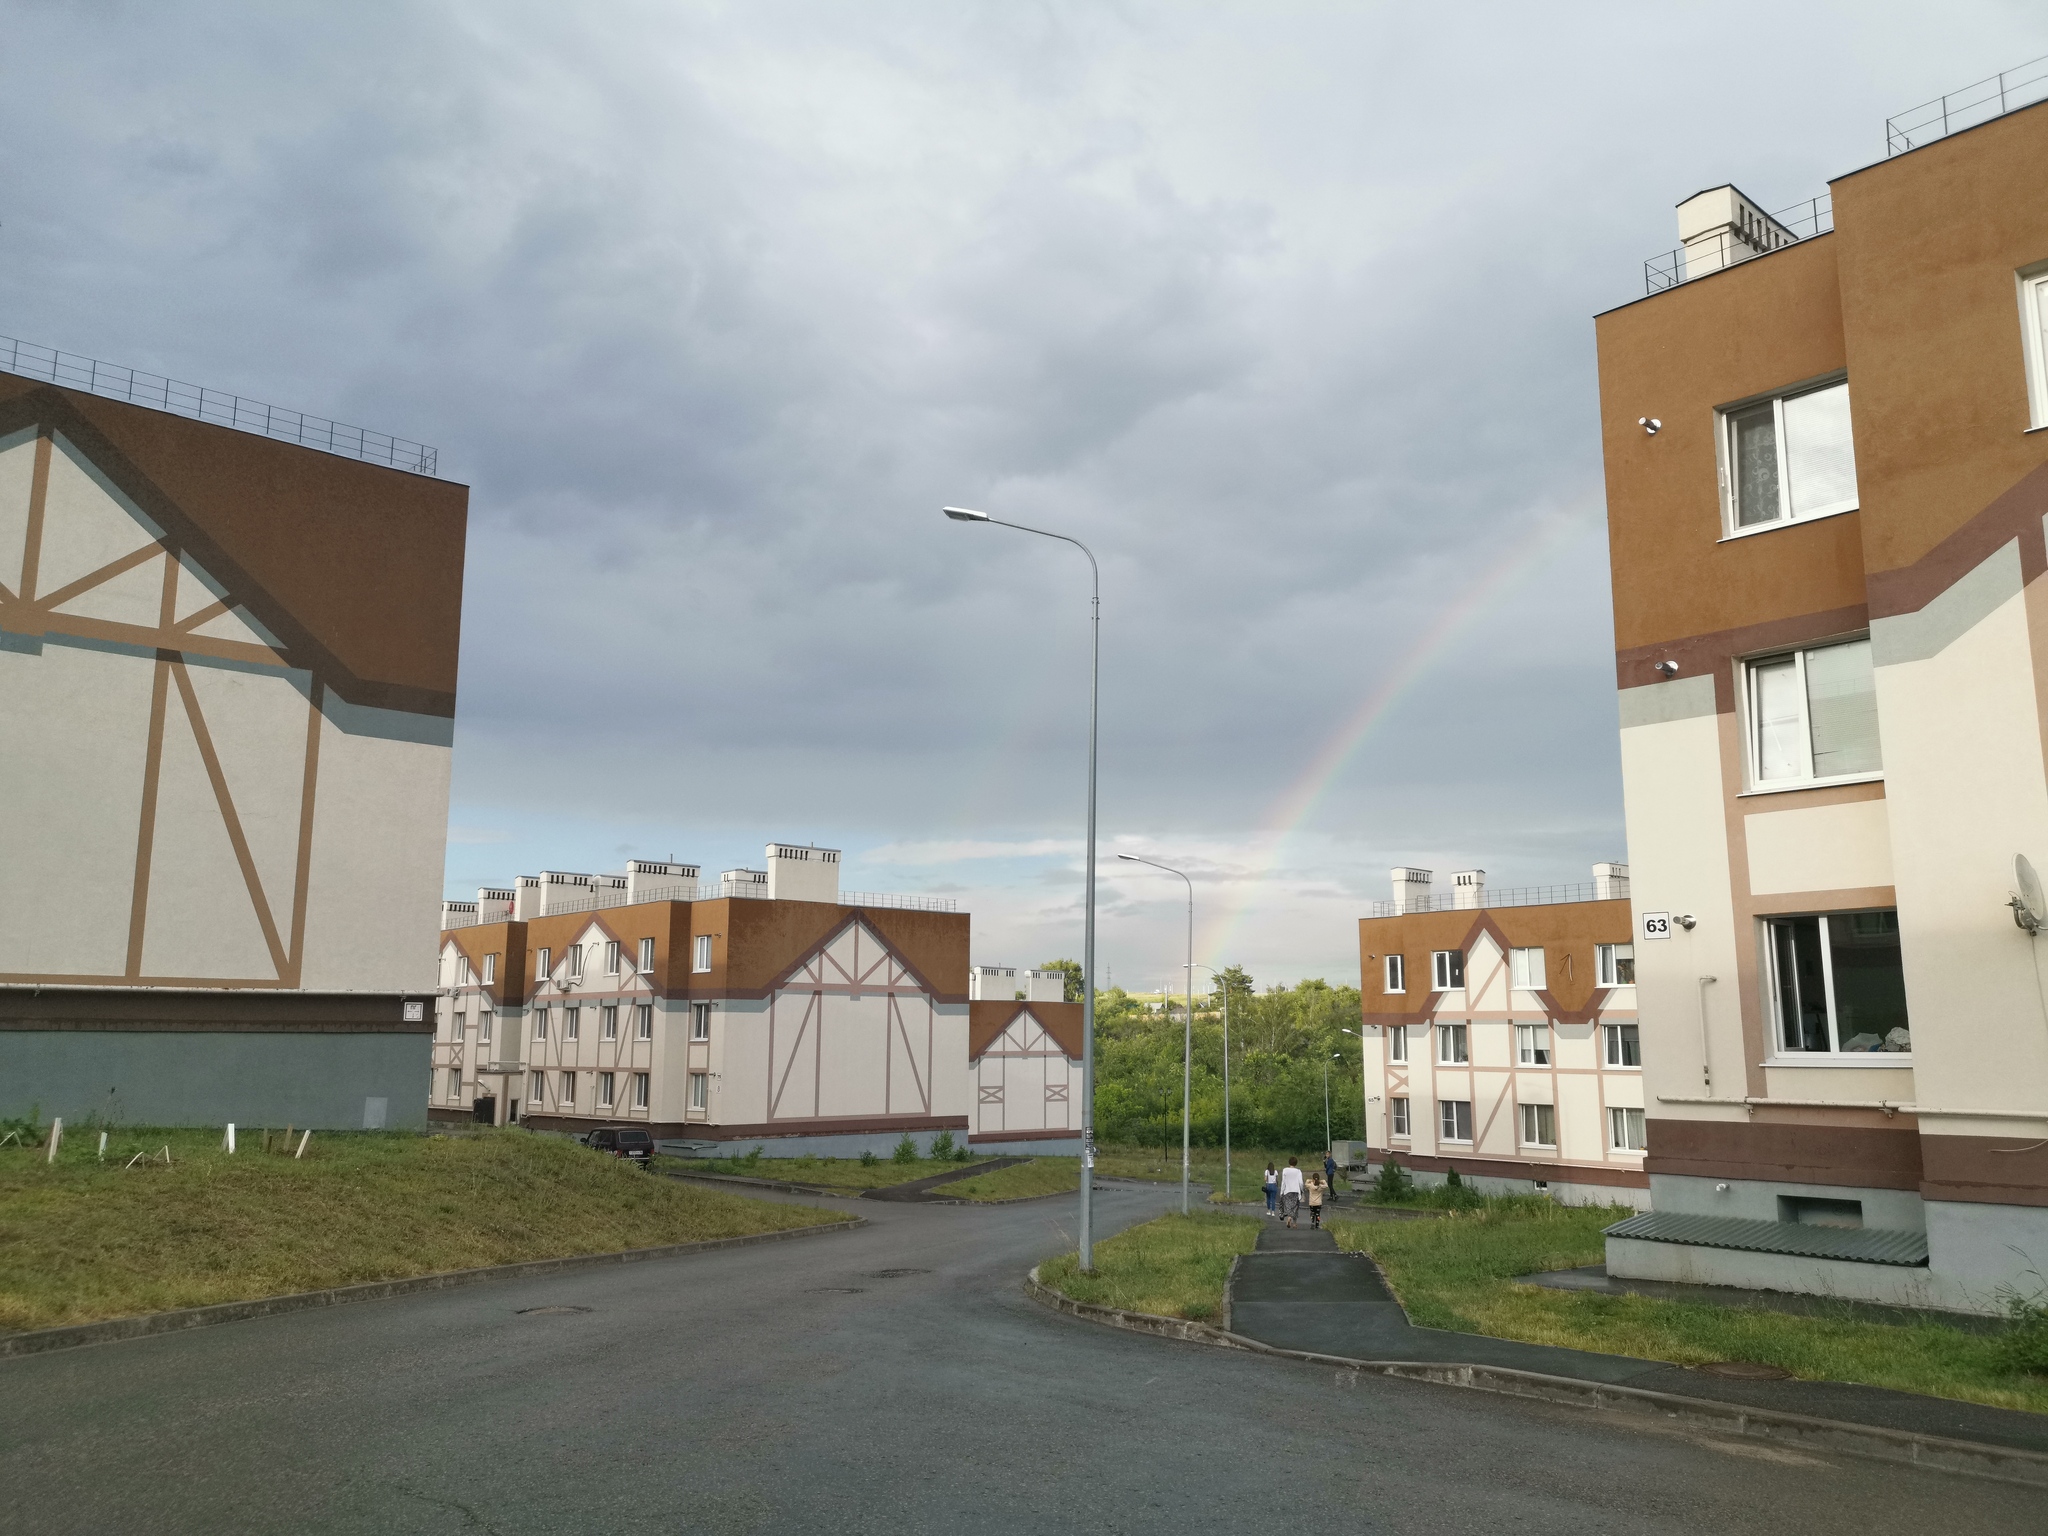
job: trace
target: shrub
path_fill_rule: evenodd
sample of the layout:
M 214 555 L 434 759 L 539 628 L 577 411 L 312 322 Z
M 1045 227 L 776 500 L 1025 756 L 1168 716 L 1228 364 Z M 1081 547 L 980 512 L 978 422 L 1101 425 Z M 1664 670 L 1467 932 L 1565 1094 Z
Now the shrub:
M 1401 1201 L 1409 1198 L 1411 1194 L 1411 1181 L 1408 1173 L 1390 1158 L 1382 1166 L 1372 1185 L 1373 1194 L 1379 1200 L 1391 1202 Z
M 2001 1368 L 2011 1373 L 2048 1376 L 2048 1305 L 2041 1297 L 2028 1298 L 2012 1295 L 2006 1299 L 2008 1326 L 1997 1338 L 1996 1351 Z
M 859 1161 L 863 1167 L 873 1167 L 879 1163 L 879 1159 L 872 1149 L 865 1149 L 861 1152 Z
M 955 1151 L 954 1139 L 951 1130 L 938 1132 L 931 1140 L 929 1151 L 930 1159 L 937 1161 L 947 1161 L 953 1159 Z
M 919 1151 L 913 1137 L 905 1132 L 893 1152 L 893 1160 L 900 1164 L 914 1163 L 919 1160 Z

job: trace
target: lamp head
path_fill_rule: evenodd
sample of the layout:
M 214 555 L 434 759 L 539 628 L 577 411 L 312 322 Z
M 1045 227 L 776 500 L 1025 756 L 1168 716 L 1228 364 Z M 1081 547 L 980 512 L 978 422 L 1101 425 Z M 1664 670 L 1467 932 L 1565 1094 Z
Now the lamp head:
M 949 506 L 942 508 L 944 515 L 950 519 L 965 522 L 987 522 L 992 520 L 988 514 L 970 509 Z

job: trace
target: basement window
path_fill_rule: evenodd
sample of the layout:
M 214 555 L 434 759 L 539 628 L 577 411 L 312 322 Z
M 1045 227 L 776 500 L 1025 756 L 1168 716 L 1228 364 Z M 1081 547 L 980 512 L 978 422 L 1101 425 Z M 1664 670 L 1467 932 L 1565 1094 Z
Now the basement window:
M 1780 1052 L 1795 1055 L 1830 1054 L 1911 1053 L 1912 1045 L 1907 1015 L 1898 920 L 1895 909 L 1773 918 L 1765 923 L 1768 984 Z
M 1841 379 L 1724 410 L 1720 414 L 1720 476 L 1728 533 L 1733 534 L 1856 510 L 1858 501 L 1848 384 Z

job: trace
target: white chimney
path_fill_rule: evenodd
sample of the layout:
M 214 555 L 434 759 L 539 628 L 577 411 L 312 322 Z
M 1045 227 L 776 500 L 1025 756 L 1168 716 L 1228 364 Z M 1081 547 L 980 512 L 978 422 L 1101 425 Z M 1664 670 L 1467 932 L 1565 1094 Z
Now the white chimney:
M 1484 906 L 1485 870 L 1474 869 L 1453 873 L 1453 907 L 1457 909 L 1475 909 Z
M 443 900 L 441 907 L 441 928 L 444 932 L 452 928 L 470 926 L 478 921 L 477 904 L 468 902 Z
M 589 903 L 594 895 L 593 878 L 587 874 L 543 870 L 538 878 L 539 890 L 539 916 L 546 916 L 564 911 L 580 903 Z
M 523 876 L 516 879 L 512 918 L 517 921 L 530 921 L 542 915 L 542 882 L 539 876 Z
M 694 886 L 699 876 L 699 867 L 693 864 L 642 860 L 628 861 L 625 876 L 628 904 L 657 899 L 689 899 L 694 892 L 683 888 Z
M 1730 184 L 1697 193 L 1677 206 L 1679 235 L 1685 249 L 1683 278 L 1688 280 L 1797 243 L 1797 237 Z
M 839 850 L 775 843 L 769 843 L 765 849 L 770 899 L 836 903 L 839 899 Z
M 1426 869 L 1400 867 L 1390 871 L 1395 909 L 1401 913 L 1429 911 L 1430 894 L 1433 872 Z
M 476 900 L 478 923 L 490 923 L 506 921 L 512 916 L 515 902 L 515 893 L 511 888 L 478 888 Z
M 969 978 L 969 995 L 971 1001 L 1014 1001 L 1018 989 L 1016 968 L 979 965 L 970 967 Z
M 1628 863 L 1604 862 L 1592 865 L 1596 899 L 1602 900 L 1617 899 L 1628 899 L 1630 895 L 1630 876 Z
M 768 872 L 741 868 L 724 871 L 720 876 L 718 895 L 722 898 L 767 898 L 770 894 Z
M 1028 1002 L 1061 1002 L 1065 1000 L 1066 973 L 1058 970 L 1027 969 L 1022 974 L 1023 982 L 1022 986 Z

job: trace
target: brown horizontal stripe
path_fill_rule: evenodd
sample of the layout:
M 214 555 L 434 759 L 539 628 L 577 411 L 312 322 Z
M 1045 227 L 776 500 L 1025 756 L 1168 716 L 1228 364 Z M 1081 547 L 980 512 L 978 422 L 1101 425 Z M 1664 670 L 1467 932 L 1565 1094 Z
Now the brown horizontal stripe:
M 1604 1185 L 1613 1187 L 1648 1188 L 1647 1174 L 1639 1170 L 1620 1166 L 1549 1163 L 1474 1155 L 1451 1157 L 1394 1152 L 1394 1160 L 1411 1171 L 1434 1172 L 1456 1171 L 1462 1176 L 1509 1178 Z M 1374 1149 L 1382 1159 L 1387 1153 Z
M 1920 1140 L 1925 1177 L 1920 1189 L 1923 1199 L 2048 1207 L 2048 1140 L 2036 1137 L 2023 1138 L 1949 1135 L 1923 1135 Z
M 2048 549 L 2044 549 L 2043 517 L 2048 517 L 2048 464 L 2036 467 L 1910 566 L 1866 574 L 1865 583 L 1872 617 L 1887 617 L 1919 611 L 2008 542 L 2018 541 L 2023 582 L 2031 582 L 2048 568 Z
M 431 998 L 379 993 L 312 993 L 257 989 L 185 992 L 132 987 L 69 990 L 0 989 L 0 1031 L 284 1032 L 433 1033 L 434 1015 Z M 422 1002 L 423 1020 L 409 1023 L 402 1020 L 404 1002 Z
M 1734 711 L 1734 659 L 1774 649 L 1802 645 L 1867 629 L 1871 612 L 1865 604 L 1786 618 L 1619 650 L 1616 654 L 1617 688 L 1624 689 L 1666 682 L 1665 675 L 1654 670 L 1658 662 L 1670 660 L 1678 662 L 1677 678 L 1708 674 L 1714 677 L 1717 713 Z
M 1921 1138 L 1912 1124 L 1877 1126 L 1753 1123 L 1653 1118 L 1646 1121 L 1649 1150 L 1645 1165 L 1647 1173 L 1709 1178 L 1918 1190 L 1922 1181 Z

